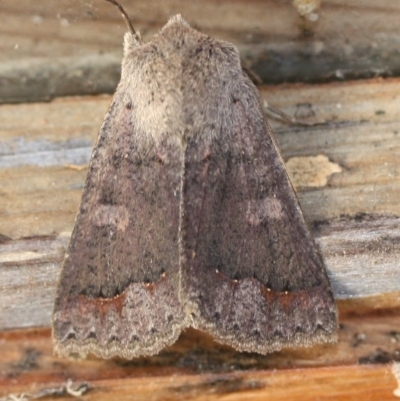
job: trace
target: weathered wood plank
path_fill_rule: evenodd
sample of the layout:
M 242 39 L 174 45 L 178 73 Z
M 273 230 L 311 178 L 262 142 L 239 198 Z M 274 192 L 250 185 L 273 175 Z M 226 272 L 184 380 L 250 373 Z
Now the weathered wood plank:
M 317 225 L 314 230 L 317 242 L 322 252 L 331 282 L 335 297 L 339 299 L 349 299 L 393 292 L 399 294 L 390 302 L 390 307 L 400 306 L 400 218 L 389 217 L 376 219 L 371 216 L 364 216 L 356 220 L 346 217 Z M 8 329 L 25 327 L 48 326 L 50 322 L 58 276 L 69 237 L 66 232 L 66 235 L 54 238 L 16 240 L 0 244 L 0 329 Z
M 90 359 L 77 362 L 54 358 L 49 329 L 0 332 L 0 398 L 10 394 L 37 393 L 46 388 L 57 388 L 69 378 L 76 382 L 89 382 L 91 389 L 84 399 L 193 400 L 391 400 L 400 394 L 399 320 L 400 314 L 400 139 L 400 80 L 392 79 L 312 86 L 290 85 L 261 88 L 262 94 L 271 104 L 293 114 L 313 110 L 316 120 L 330 123 L 307 128 L 288 126 L 272 121 L 285 160 L 296 183 L 301 205 L 325 260 L 340 310 L 339 344 L 280 352 L 265 356 L 237 352 L 214 342 L 205 334 L 190 329 L 183 333 L 177 343 L 153 358 L 141 358 L 131 361 Z M 86 164 L 110 99 L 106 96 L 93 98 L 65 98 L 46 104 L 2 105 L 0 113 L 0 330 L 49 325 L 57 277 L 78 206 L 86 170 L 74 168 Z M 398 23 L 400 4 L 385 0 L 378 4 L 370 0 L 343 2 L 323 0 L 317 23 L 308 23 L 309 37 L 296 10 L 288 2 L 251 0 L 186 2 L 182 0 L 163 2 L 150 0 L 145 2 L 131 1 L 124 5 L 147 41 L 174 13 L 181 12 L 190 23 L 195 23 L 212 36 L 231 41 L 239 47 L 243 63 L 267 82 L 318 80 L 399 74 L 399 49 Z M 118 80 L 125 27 L 117 11 L 103 0 L 94 2 L 3 0 L 0 4 L 1 59 L 0 64 L 0 102 L 47 99 L 63 95 L 112 92 Z
M 394 76 L 400 73 L 398 22 L 400 14 L 400 3 L 387 0 L 383 0 L 378 3 L 372 0 L 352 1 L 324 0 L 317 12 L 318 17 L 315 22 L 303 20 L 291 2 L 247 0 L 226 1 L 208 0 L 197 2 L 178 0 L 163 2 L 156 0 L 123 2 L 126 9 L 147 42 L 173 14 L 181 13 L 192 25 L 196 25 L 209 35 L 233 42 L 240 50 L 243 63 L 259 76 L 264 83 L 318 81 L 379 76 Z M 0 62 L 0 81 L 1 85 L 0 102 L 36 101 L 61 96 L 113 92 L 119 78 L 120 62 L 122 54 L 122 36 L 126 29 L 118 11 L 103 0 L 91 2 L 41 0 L 41 2 L 2 0 L 0 4 L 0 51 L 3 56 Z
M 80 361 L 60 359 L 53 356 L 49 330 L 26 330 L 0 333 L 0 398 L 12 393 L 34 393 L 45 388 L 58 387 L 69 378 L 78 383 L 87 382 L 91 388 L 84 399 L 109 400 L 126 399 L 145 400 L 218 400 L 222 399 L 239 400 L 249 399 L 262 400 L 350 400 L 393 400 L 393 393 L 398 384 L 392 370 L 392 364 L 400 360 L 398 353 L 400 315 L 380 315 L 365 317 L 343 317 L 337 344 L 277 352 L 266 356 L 237 352 L 230 348 L 216 343 L 206 334 L 190 329 L 185 331 L 174 345 L 165 349 L 157 356 L 124 361 L 119 359 L 107 360 L 92 358 Z
M 310 103 L 316 115 L 310 119 L 327 120 L 337 117 L 333 122 L 312 127 L 296 127 L 284 125 L 272 120 L 285 161 L 290 162 L 294 156 L 304 160 L 308 157 L 323 154 L 342 170 L 328 177 L 328 182 L 315 187 L 298 186 L 298 194 L 306 218 L 315 236 L 326 263 L 336 298 L 347 299 L 400 292 L 400 142 L 398 132 L 400 117 L 400 80 L 391 79 L 312 86 L 263 87 L 262 94 L 271 103 L 292 114 L 305 103 Z M 72 168 L 69 164 L 87 163 L 92 146 L 110 100 L 108 96 L 97 98 L 65 98 L 46 104 L 4 105 L 0 107 L 0 134 L 3 139 L 0 143 L 0 254 L 0 329 L 49 325 L 55 287 L 62 260 L 78 207 L 86 171 Z M 318 176 L 325 166 L 318 162 L 305 177 Z M 303 174 L 301 163 L 291 172 L 295 177 Z M 392 296 L 389 303 L 393 308 L 400 304 L 400 299 Z
M 8 244 L 0 245 L 0 269 L 1 273 L 0 286 L 0 330 L 21 327 L 50 326 L 51 322 L 51 315 L 54 301 L 56 285 L 68 237 L 61 237 L 54 239 L 50 238 L 14 241 Z
M 398 395 L 397 384 L 391 366 L 383 365 L 375 366 L 350 366 L 314 369 L 301 369 L 280 371 L 248 372 L 237 371 L 224 374 L 215 374 L 194 376 L 186 375 L 179 375 L 155 377 L 125 377 L 107 380 L 98 380 L 94 379 L 87 382 L 76 379 L 76 385 L 86 383 L 89 387 L 88 391 L 79 399 L 102 401 L 124 400 L 146 401 L 150 400 L 159 401 L 212 401 L 222 400 L 239 401 L 246 400 L 263 401 L 267 399 L 273 401 L 292 401 L 300 399 L 306 401 L 347 401 L 351 400 L 376 401 L 392 401 L 396 399 L 395 391 Z M 12 393 L 15 397 L 22 393 L 34 394 L 66 384 L 66 380 L 60 380 L 48 382 L 41 377 L 35 378 L 39 383 L 5 387 L 2 391 L 6 401 L 12 401 L 19 398 L 5 398 Z M 45 397 L 49 401 L 72 400 L 71 396 Z

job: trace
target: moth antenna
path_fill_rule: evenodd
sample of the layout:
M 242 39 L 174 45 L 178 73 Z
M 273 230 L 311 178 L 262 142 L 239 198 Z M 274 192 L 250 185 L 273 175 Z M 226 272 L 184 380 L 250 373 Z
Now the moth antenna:
M 121 5 L 115 0 L 105 0 L 117 6 L 122 15 L 123 19 L 124 19 L 127 26 L 131 34 L 134 36 L 136 35 L 136 32 L 127 14 Z

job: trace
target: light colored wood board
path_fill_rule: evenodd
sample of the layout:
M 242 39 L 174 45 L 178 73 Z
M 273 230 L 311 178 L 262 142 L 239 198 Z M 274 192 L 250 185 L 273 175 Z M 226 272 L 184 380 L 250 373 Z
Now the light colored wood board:
M 382 294 L 387 301 L 380 308 L 400 308 L 400 218 L 374 219 L 367 216 L 356 221 L 346 218 L 329 221 L 320 226 L 315 227 L 314 234 L 323 256 L 334 294 L 336 299 L 350 299 Z M 50 324 L 57 282 L 70 233 L 63 233 L 60 237 L 39 238 L 11 241 L 0 244 L 0 330 L 25 327 L 46 326 Z M 366 298 L 364 308 L 373 309 L 374 304 Z M 360 305 L 356 304 L 351 309 L 357 311 Z M 52 218 L 57 219 L 58 215 L 54 213 Z
M 400 149 L 399 131 L 400 127 L 400 81 L 393 79 L 310 86 L 283 86 L 262 88 L 262 95 L 272 104 L 293 114 L 299 103 L 310 103 L 314 107 L 317 121 L 337 118 L 329 124 L 312 127 L 291 127 L 279 125 L 272 120 L 278 141 L 286 162 L 293 156 L 306 156 L 324 154 L 333 162 L 342 167 L 343 171 L 329 177 L 328 185 L 322 188 L 298 188 L 299 197 L 306 218 L 311 224 L 315 221 L 334 218 L 344 214 L 371 213 L 400 215 L 399 153 Z M 74 170 L 64 165 L 86 163 L 109 102 L 109 97 L 91 98 L 65 98 L 46 104 L 3 105 L 0 109 L 0 136 L 5 139 L 0 144 L 0 174 L 2 186 L 0 210 L 3 218 L 0 222 L 0 233 L 13 238 L 37 235 L 51 235 L 55 232 L 70 231 L 76 212 L 85 172 Z M 69 220 L 57 219 L 58 228 L 54 230 L 54 218 L 50 215 L 48 219 L 42 214 L 44 210 L 63 214 L 68 209 Z M 37 222 L 35 228 L 28 224 L 14 224 L 17 217 Z M 44 165 L 50 168 L 37 168 Z
M 239 48 L 243 64 L 260 77 L 263 82 L 274 83 L 286 81 L 319 81 L 329 79 L 359 78 L 383 75 L 388 76 L 398 75 L 400 71 L 398 24 L 400 5 L 396 2 L 385 0 L 378 3 L 372 0 L 342 2 L 338 0 L 323 0 L 316 22 L 305 22 L 290 2 L 249 0 L 225 1 L 207 0 L 199 2 L 176 0 L 165 2 L 132 0 L 123 2 L 136 27 L 147 42 L 161 28 L 172 15 L 180 13 L 193 25 L 198 27 L 211 36 L 232 42 Z M 75 94 L 112 93 L 118 81 L 122 48 L 122 38 L 127 28 L 115 7 L 103 0 L 82 2 L 77 0 L 43 0 L 39 2 L 3 0 L 0 4 L 0 32 L 2 39 L 0 49 L 3 56 L 0 62 L 1 102 L 34 101 Z
M 294 87 L 290 85 L 266 88 L 262 93 L 275 107 L 282 108 L 290 114 L 295 114 L 300 104 L 311 103 L 317 121 L 334 120 L 326 126 L 317 126 L 309 128 L 302 128 L 275 126 L 278 141 L 286 162 L 292 157 L 324 154 L 332 161 L 339 164 L 343 169 L 342 173 L 332 175 L 326 187 L 321 192 L 318 188 L 299 191 L 300 202 L 307 218 L 311 221 L 327 219 L 345 214 L 354 215 L 355 208 L 360 208 L 360 212 L 373 213 L 387 213 L 400 215 L 400 189 L 399 185 L 400 169 L 399 163 L 400 147 L 400 136 L 399 89 L 397 80 L 377 80 L 373 81 L 353 82 L 342 84 L 331 84 L 302 87 L 300 97 L 292 97 Z
M 272 103 L 291 113 L 295 111 L 295 104 L 307 102 L 312 104 L 316 114 L 316 119 L 337 119 L 328 125 L 308 128 L 302 127 L 274 126 L 285 161 L 292 157 L 324 154 L 343 168 L 343 172 L 332 176 L 324 189 L 299 188 L 299 196 L 307 221 L 312 221 L 336 217 L 342 214 L 354 214 L 358 211 L 366 213 L 388 213 L 399 215 L 399 168 L 397 155 L 400 151 L 399 130 L 399 82 L 395 80 L 311 86 L 264 87 L 261 94 Z M 60 165 L 86 163 L 110 99 L 102 97 L 79 99 L 69 98 L 46 104 L 12 106 L 6 105 L 0 108 L 2 122 L 0 133 L 6 140 L 0 144 L 2 156 L 0 160 L 1 167 L 21 166 L 20 170 L 14 169 L 12 174 L 7 170 L 2 170 L 3 192 L 10 196 L 4 198 L 3 208 L 6 212 L 0 227 L 0 233 L 15 238 L 32 235 L 48 235 L 54 232 L 50 223 L 47 230 L 30 233 L 23 225 L 7 224 L 7 214 L 16 209 L 14 193 L 20 193 L 19 202 L 26 200 L 27 204 L 23 206 L 25 216 L 35 212 L 35 205 L 54 201 L 49 197 L 33 202 L 23 192 L 32 188 L 23 184 L 33 179 L 36 184 L 34 191 L 39 197 L 45 186 L 50 192 L 52 185 L 56 191 L 82 188 L 84 172 L 76 172 L 64 167 L 46 170 L 37 169 L 23 165 L 48 165 L 57 160 Z M 75 196 L 72 208 L 77 209 Z M 375 114 L 381 110 L 385 111 L 385 115 Z M 71 220 L 65 227 L 70 231 Z M 22 182 L 20 186 L 15 184 L 15 180 Z
M 400 193 L 400 143 L 397 131 L 400 127 L 400 80 L 393 79 L 323 85 L 288 85 L 262 88 L 262 96 L 271 103 L 293 115 L 301 103 L 310 103 L 315 112 L 314 120 L 336 120 L 328 124 L 312 127 L 292 127 L 271 119 L 286 162 L 295 156 L 312 156 L 323 154 L 342 168 L 342 172 L 330 176 L 326 185 L 314 188 L 298 187 L 298 194 L 304 213 L 323 255 L 336 297 L 341 300 L 382 294 L 385 299 L 390 298 L 386 305 L 394 308 L 400 304 L 398 297 L 391 295 L 400 293 L 400 243 L 399 239 Z M 1 268 L 8 274 L 0 275 L 0 328 L 45 326 L 49 324 L 57 278 L 78 207 L 86 172 L 64 164 L 86 163 L 110 100 L 109 96 L 83 98 L 65 98 L 45 104 L 4 105 L 0 107 L 0 136 L 5 139 L 0 143 L 0 215 L 0 233 L 3 239 L 0 249 Z M 365 308 L 374 308 L 366 299 Z M 375 112 L 384 109 L 384 115 Z
M 346 299 L 356 297 L 362 297 L 391 292 L 400 292 L 400 218 L 394 218 L 390 216 L 386 219 L 382 215 L 378 220 L 370 215 L 361 215 L 353 219 L 344 217 L 332 220 L 325 224 L 326 220 L 320 227 L 315 227 L 314 235 L 322 253 L 328 272 L 333 290 L 337 299 Z
M 87 382 L 92 388 L 83 399 L 107 400 L 112 399 L 134 399 L 171 400 L 257 399 L 296 400 L 392 400 L 394 391 L 398 384 L 392 372 L 393 363 L 398 358 L 399 334 L 399 316 L 352 317 L 343 320 L 338 344 L 273 353 L 267 356 L 236 352 L 228 347 L 217 344 L 208 336 L 192 329 L 185 331 L 174 345 L 165 349 L 157 356 L 124 361 L 119 359 L 103 360 L 92 358 L 80 361 L 61 359 L 52 355 L 52 345 L 49 330 L 25 330 L 0 333 L 0 397 L 12 393 L 33 393 L 45 388 L 57 387 L 69 378 L 76 383 Z
M 355 366 L 339 368 L 319 369 L 303 369 L 286 371 L 248 372 L 236 372 L 224 374 L 214 374 L 197 376 L 181 375 L 139 378 L 133 377 L 109 380 L 92 380 L 88 382 L 83 382 L 78 379 L 73 383 L 78 386 L 83 383 L 89 384 L 89 389 L 80 399 L 91 401 L 133 400 L 138 401 L 212 401 L 216 400 L 239 401 L 263 401 L 267 400 L 276 401 L 292 401 L 296 400 L 309 401 L 392 401 L 396 400 L 394 393 L 397 389 L 397 384 L 391 366 L 383 365 L 371 367 L 361 367 Z M 16 395 L 23 393 L 33 394 L 65 385 L 66 381 L 58 380 L 50 382 L 29 384 L 22 386 L 13 386 L 8 389 L 3 390 L 4 397 L 10 393 Z M 45 397 L 46 400 L 72 400 L 71 396 L 55 397 Z
M 0 268 L 1 272 L 0 287 L 0 329 L 6 329 L 20 327 L 50 326 L 56 286 L 61 266 L 60 262 L 63 258 L 68 237 L 61 236 L 56 239 L 47 238 L 26 240 L 29 244 L 29 250 L 21 251 L 21 241 L 17 241 L 1 246 L 0 257 Z

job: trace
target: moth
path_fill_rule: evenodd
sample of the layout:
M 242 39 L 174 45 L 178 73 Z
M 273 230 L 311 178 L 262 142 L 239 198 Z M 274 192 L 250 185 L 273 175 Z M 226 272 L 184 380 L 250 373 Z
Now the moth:
M 121 6 L 113 0 L 107 0 L 119 6 L 130 30 L 125 34 L 121 78 L 92 154 L 80 207 L 63 265 L 56 296 L 53 318 L 53 338 L 56 353 L 63 356 L 77 354 L 84 357 L 89 353 L 105 358 L 117 356 L 128 358 L 155 354 L 176 341 L 181 331 L 190 326 L 209 333 L 218 341 L 239 350 L 266 354 L 286 347 L 309 346 L 317 343 L 332 342 L 337 339 L 337 310 L 323 262 L 305 222 L 273 134 L 266 120 L 259 93 L 241 67 L 238 51 L 232 44 L 214 39 L 192 28 L 179 15 L 172 17 L 150 43 L 143 43 Z

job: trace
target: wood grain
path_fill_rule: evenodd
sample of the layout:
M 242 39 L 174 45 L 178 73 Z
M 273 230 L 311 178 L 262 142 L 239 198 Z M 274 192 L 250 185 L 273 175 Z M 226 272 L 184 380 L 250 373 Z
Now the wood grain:
M 392 374 L 389 366 L 380 365 L 368 367 L 347 366 L 324 369 L 302 369 L 283 371 L 253 372 L 235 372 L 223 374 L 202 375 L 198 376 L 178 375 L 159 377 L 146 377 L 142 378 L 126 377 L 120 379 L 102 380 L 93 380 L 88 383 L 90 390 L 80 399 L 101 401 L 124 400 L 146 401 L 150 399 L 160 401 L 203 401 L 226 400 L 234 401 L 251 400 L 275 400 L 334 401 L 376 401 L 395 400 L 394 392 L 397 386 L 396 381 Z M 47 383 L 42 383 L 25 386 L 14 386 L 9 389 L 14 392 L 5 394 L 19 394 L 29 388 L 32 394 L 41 390 L 59 386 L 66 382 L 58 381 Z M 46 400 L 71 400 L 72 397 L 46 397 Z M 83 383 L 77 379 L 76 384 Z
M 400 3 L 387 0 L 377 1 L 370 0 L 356 1 L 324 0 L 317 14 L 315 22 L 304 20 L 289 1 L 266 0 L 238 0 L 234 1 L 206 0 L 199 2 L 176 0 L 166 2 L 130 0 L 122 2 L 136 27 L 147 41 L 164 25 L 170 16 L 180 13 L 192 24 L 212 36 L 232 42 L 239 48 L 243 63 L 263 83 L 296 82 L 314 82 L 383 76 L 397 76 L 400 70 L 398 23 L 400 12 Z M 13 102 L 46 100 L 61 96 L 106 93 L 112 93 L 119 79 L 120 64 L 122 53 L 122 38 L 126 28 L 117 10 L 110 4 L 103 0 L 96 1 L 46 0 L 35 2 L 28 0 L 2 0 L 0 4 L 0 28 L 1 42 L 0 81 L 2 86 L 0 102 Z
M 71 378 L 75 384 L 87 382 L 91 389 L 80 398 L 87 400 L 306 400 L 394 400 L 400 392 L 400 353 L 400 79 L 377 79 L 313 85 L 293 84 L 260 87 L 261 95 L 273 106 L 311 122 L 322 123 L 311 127 L 293 126 L 271 119 L 285 161 L 300 158 L 291 172 L 304 213 L 324 257 L 340 311 L 339 344 L 280 352 L 265 356 L 237 352 L 216 343 L 207 335 L 191 329 L 184 332 L 176 343 L 156 356 L 132 361 L 90 359 L 82 361 L 64 360 L 53 357 L 49 326 L 56 283 L 79 203 L 91 150 L 111 98 L 107 96 L 58 98 L 67 95 L 112 93 L 119 79 L 123 35 L 126 29 L 118 11 L 105 1 L 43 0 L 39 2 L 2 0 L 0 4 L 0 49 L 3 56 L 0 61 L 0 151 L 0 401 L 13 394 L 41 394 L 61 388 Z M 400 73 L 398 22 L 400 13 L 400 3 L 384 0 L 378 3 L 372 0 L 352 1 L 323 0 L 316 23 L 303 20 L 290 2 L 253 0 L 189 2 L 182 0 L 121 1 L 147 42 L 170 17 L 180 11 L 188 21 L 212 36 L 227 40 L 239 47 L 243 64 L 258 82 L 312 82 L 395 75 Z M 310 168 L 307 159 L 327 160 Z M 72 399 L 68 396 L 47 396 L 49 400 Z M 19 103 L 55 99 L 48 103 Z M 296 176 L 310 177 L 296 182 Z
M 271 119 L 285 160 L 290 158 L 322 154 L 342 168 L 342 172 L 329 176 L 326 185 L 319 187 L 298 187 L 298 194 L 304 213 L 324 257 L 336 298 L 343 299 L 400 294 L 400 157 L 400 142 L 398 136 L 400 116 L 400 80 L 390 79 L 312 86 L 298 85 L 261 88 L 263 97 L 273 104 L 293 115 L 300 106 L 309 103 L 314 114 L 309 119 L 329 122 L 311 127 L 292 127 Z M 88 161 L 92 146 L 110 100 L 108 96 L 83 98 L 66 98 L 43 104 L 5 105 L 0 107 L 1 135 L 4 139 L 0 144 L 0 215 L 0 269 L 0 328 L 6 329 L 49 325 L 56 283 L 79 203 L 86 170 L 76 169 L 73 165 L 84 166 Z M 398 295 L 390 295 L 390 301 L 382 303 L 396 308 L 400 303 Z
M 399 315 L 395 316 L 389 314 L 367 318 L 342 318 L 339 344 L 274 353 L 267 356 L 245 353 L 239 353 L 228 347 L 217 344 L 207 335 L 191 329 L 184 332 L 176 343 L 156 356 L 125 361 L 116 359 L 106 361 L 93 358 L 81 361 L 60 359 L 53 356 L 49 330 L 24 330 L 0 333 L 0 397 L 10 394 L 35 393 L 47 388 L 58 387 L 70 379 L 75 383 L 88 383 L 90 388 L 84 399 L 109 400 L 117 399 L 154 400 L 242 400 L 247 399 L 296 400 L 394 400 L 393 392 L 398 386 L 391 369 L 393 364 L 400 360 L 399 351 L 399 333 L 392 330 L 400 325 Z

